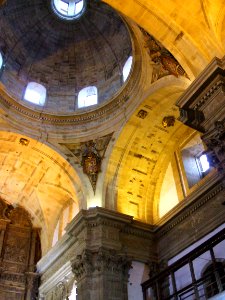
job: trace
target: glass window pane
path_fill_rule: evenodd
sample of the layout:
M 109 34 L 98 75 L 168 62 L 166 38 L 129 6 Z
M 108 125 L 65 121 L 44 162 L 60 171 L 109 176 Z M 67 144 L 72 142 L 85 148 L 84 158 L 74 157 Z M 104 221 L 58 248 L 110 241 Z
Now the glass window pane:
M 67 15 L 68 13 L 68 7 L 69 7 L 68 3 L 66 3 L 63 1 L 59 1 L 59 8 L 62 13 Z
M 24 96 L 24 100 L 28 101 L 34 104 L 40 105 L 44 105 L 46 97 L 46 88 L 40 84 L 39 84 L 35 82 L 30 82 L 27 86 Z
M 82 11 L 83 7 L 83 0 L 81 2 L 80 0 L 77 4 L 76 2 L 75 14 L 78 14 Z
M 0 54 L 0 70 L 2 68 L 3 62 L 3 58 L 1 52 Z
M 204 153 L 203 155 L 200 156 L 199 161 L 200 159 L 201 170 L 202 172 L 206 172 L 209 168 L 210 167 L 209 164 L 207 157 Z
M 90 86 L 81 90 L 78 95 L 78 108 L 86 107 L 97 104 L 98 100 L 97 92 L 97 88 L 94 86 Z
M 125 82 L 127 79 L 129 75 L 131 68 L 133 59 L 131 55 L 127 60 L 123 68 L 123 81 Z

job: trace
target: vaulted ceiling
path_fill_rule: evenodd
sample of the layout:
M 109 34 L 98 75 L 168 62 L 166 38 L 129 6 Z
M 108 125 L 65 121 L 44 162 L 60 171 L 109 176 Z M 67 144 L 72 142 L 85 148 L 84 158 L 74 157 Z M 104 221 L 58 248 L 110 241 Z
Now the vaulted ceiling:
M 222 57 L 225 52 L 225 1 L 192 0 L 187 3 L 176 0 L 165 1 L 133 0 L 106 0 L 106 2 L 120 12 L 129 24 L 135 48 L 134 60 L 138 66 L 133 75 L 134 81 L 131 86 L 127 83 L 118 101 L 118 111 L 105 109 L 96 113 L 76 115 L 74 119 L 79 118 L 80 122 L 74 123 L 62 116 L 56 121 L 52 119 L 47 123 L 45 117 L 22 113 L 20 107 L 15 109 L 13 102 L 0 100 L 0 125 L 1 197 L 11 203 L 23 205 L 31 214 L 34 224 L 42 228 L 42 246 L 45 252 L 50 246 L 53 232 L 62 208 L 72 199 L 76 202 L 79 209 L 97 205 L 133 215 L 141 221 L 154 223 L 158 216 L 156 205 L 164 176 L 172 154 L 181 140 L 194 132 L 176 120 L 173 127 L 163 128 L 162 119 L 170 114 L 176 118 L 180 115 L 175 103 L 180 95 L 215 56 Z M 154 68 L 145 39 L 139 27 L 141 27 L 172 54 L 174 64 L 181 67 L 185 72 L 184 76 L 176 76 L 169 71 L 161 76 L 157 72 L 157 80 L 153 80 Z M 101 160 L 101 168 L 94 186 L 89 177 L 83 172 L 82 155 L 87 141 L 94 141 Z M 27 146 L 20 144 L 21 137 L 30 141 Z M 4 86 L 0 86 L 2 96 L 5 92 Z

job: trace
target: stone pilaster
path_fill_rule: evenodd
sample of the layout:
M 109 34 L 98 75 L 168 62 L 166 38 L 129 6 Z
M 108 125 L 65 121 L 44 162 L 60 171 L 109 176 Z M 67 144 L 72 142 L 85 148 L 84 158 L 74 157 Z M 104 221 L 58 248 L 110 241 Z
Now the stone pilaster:
M 77 300 L 128 300 L 127 290 L 129 269 L 131 269 L 131 260 L 146 262 L 152 258 L 156 257 L 156 245 L 152 233 L 152 226 L 140 223 L 129 216 L 102 208 L 97 207 L 87 210 L 82 210 L 67 227 L 66 232 L 59 243 L 58 242 L 38 264 L 38 271 L 41 275 L 41 284 L 39 288 L 39 299 L 43 299 L 47 300 L 58 299 L 59 291 L 57 287 L 60 282 L 69 281 L 77 286 Z M 71 288 L 67 288 L 67 295 L 70 295 Z
M 73 263 L 73 270 L 76 279 L 77 287 L 78 300 L 101 300 L 105 299 L 122 300 L 128 300 L 127 291 L 128 273 L 131 266 L 131 261 L 124 255 L 117 253 L 117 251 L 103 248 L 99 248 L 97 252 L 84 250 L 82 254 L 77 256 Z

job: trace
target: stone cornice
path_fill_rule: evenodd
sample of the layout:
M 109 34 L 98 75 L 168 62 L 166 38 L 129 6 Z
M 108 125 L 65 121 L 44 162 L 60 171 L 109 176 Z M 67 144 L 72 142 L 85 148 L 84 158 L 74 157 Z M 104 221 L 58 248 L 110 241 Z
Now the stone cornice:
M 54 247 L 50 249 L 46 255 L 41 258 L 37 265 L 37 270 L 39 273 L 43 273 L 47 271 L 49 267 L 55 263 L 55 261 L 57 261 L 59 257 L 61 257 L 68 251 L 71 246 L 75 243 L 76 239 L 75 237 L 68 236 L 68 234 L 64 234 L 64 236 L 58 241 Z
M 121 235 L 126 236 L 131 235 L 146 240 L 146 243 L 153 242 L 157 238 L 159 238 L 165 235 L 183 221 L 209 201 L 223 190 L 222 175 L 218 173 L 213 174 L 205 183 L 178 205 L 167 215 L 155 225 L 146 224 L 135 220 L 130 216 L 103 208 L 100 207 L 92 208 L 88 210 L 81 210 L 73 220 L 66 228 L 66 233 L 63 237 L 39 262 L 37 266 L 40 273 L 44 273 L 52 266 L 64 255 L 65 255 L 79 239 L 80 232 L 94 229 L 97 227 L 110 227 L 117 231 Z M 92 250 L 96 247 L 90 245 Z M 204 197 L 200 196 L 204 194 Z
M 154 226 L 134 220 L 132 216 L 127 215 L 99 207 L 95 207 L 97 208 L 92 208 L 88 210 L 81 210 L 80 212 L 66 228 L 68 235 L 73 235 L 77 236 L 81 230 L 85 227 L 92 228 L 101 225 L 103 225 L 119 229 L 121 233 L 122 232 L 133 235 L 144 237 L 149 239 L 151 234 L 154 230 Z
M 68 261 L 56 272 L 41 285 L 40 289 L 40 293 L 44 293 L 43 294 L 47 292 L 56 286 L 61 280 L 63 277 L 65 280 L 65 281 L 69 279 L 69 278 L 73 276 L 72 269 L 70 261 Z
M 176 104 L 180 107 L 182 107 L 190 104 L 190 103 L 195 97 L 197 93 L 201 93 L 201 92 L 205 87 L 209 85 L 210 82 L 219 74 L 224 75 L 225 73 L 225 55 L 222 59 L 216 58 L 214 58 L 211 62 L 203 71 L 194 81 L 186 90 L 179 99 Z

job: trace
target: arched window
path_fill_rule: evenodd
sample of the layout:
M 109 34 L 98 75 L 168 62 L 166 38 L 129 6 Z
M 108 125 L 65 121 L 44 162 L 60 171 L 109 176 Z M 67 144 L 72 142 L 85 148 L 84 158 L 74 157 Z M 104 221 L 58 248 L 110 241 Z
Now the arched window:
M 24 96 L 24 100 L 31 102 L 31 103 L 43 106 L 45 104 L 46 96 L 46 88 L 42 85 L 38 83 L 34 82 L 29 82 L 26 88 L 26 90 Z
M 3 57 L 0 51 L 0 70 L 2 68 L 3 64 Z
M 97 92 L 97 88 L 94 86 L 88 86 L 90 87 L 86 87 L 81 90 L 78 95 L 78 108 L 86 107 L 97 104 L 98 100 Z
M 129 75 L 131 69 L 133 58 L 131 55 L 127 60 L 123 68 L 123 81 L 125 82 L 127 79 Z

